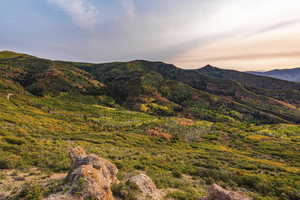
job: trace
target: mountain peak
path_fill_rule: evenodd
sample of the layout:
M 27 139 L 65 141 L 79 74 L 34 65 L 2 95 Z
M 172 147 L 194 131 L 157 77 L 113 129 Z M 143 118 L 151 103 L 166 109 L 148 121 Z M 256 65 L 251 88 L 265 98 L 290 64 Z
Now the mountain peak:
M 202 68 L 217 68 L 209 64 L 208 64 Z
M 296 82 L 300 82 L 300 68 L 292 68 L 290 69 L 277 69 L 269 71 L 263 72 L 249 72 L 252 74 L 263 76 L 265 76 L 279 79 L 289 81 Z
M 209 64 L 207 64 L 207 65 L 201 68 L 199 68 L 199 70 L 210 71 L 218 70 L 219 68 L 216 67 Z

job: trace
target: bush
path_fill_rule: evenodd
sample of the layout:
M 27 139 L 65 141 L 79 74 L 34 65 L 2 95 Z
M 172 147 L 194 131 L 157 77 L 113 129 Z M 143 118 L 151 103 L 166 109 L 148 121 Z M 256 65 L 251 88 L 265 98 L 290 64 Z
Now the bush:
M 182 174 L 178 171 L 172 171 L 172 175 L 176 178 L 182 178 Z
M 194 194 L 196 193 L 193 191 L 188 191 L 180 192 L 182 191 L 178 191 L 171 193 L 167 195 L 167 198 L 178 200 L 198 200 L 199 198 L 198 194 Z
M 23 165 L 22 160 L 22 158 L 16 155 L 8 153 L 2 152 L 0 152 L 0 169 L 13 169 L 19 167 L 21 167 Z
M 42 186 L 36 184 L 30 183 L 26 183 L 28 184 L 23 185 L 21 192 L 14 198 L 17 200 L 17 199 L 30 200 L 42 200 L 44 195 L 44 191 L 42 187 Z
M 7 143 L 11 144 L 20 145 L 24 144 L 25 142 L 23 139 L 11 136 L 7 136 L 5 137 L 4 138 L 4 139 Z
M 120 198 L 120 199 L 127 200 L 137 200 L 137 195 L 138 197 L 140 190 L 139 192 L 138 186 L 134 183 L 132 183 L 128 181 L 125 184 L 123 183 L 117 185 L 113 185 L 112 188 L 113 195 Z

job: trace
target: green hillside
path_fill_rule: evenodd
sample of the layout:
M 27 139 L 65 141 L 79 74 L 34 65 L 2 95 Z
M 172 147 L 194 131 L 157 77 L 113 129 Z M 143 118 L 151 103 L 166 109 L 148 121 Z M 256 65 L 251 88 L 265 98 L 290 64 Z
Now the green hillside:
M 266 78 L 269 82 L 273 81 L 279 85 L 283 82 L 281 88 L 286 88 L 286 90 L 293 90 L 293 92 L 281 92 L 281 90 L 268 90 L 259 86 L 264 84 L 259 81 L 255 89 L 249 88 L 249 85 L 242 81 L 234 80 L 228 80 L 221 78 L 210 76 L 198 70 L 184 70 L 168 64 L 158 62 L 136 61 L 126 63 L 113 63 L 85 66 L 80 68 L 89 72 L 98 80 L 106 84 L 111 95 L 121 103 L 137 104 L 136 99 L 142 100 L 146 96 L 155 103 L 162 104 L 161 97 L 177 104 L 195 118 L 226 121 L 230 120 L 228 117 L 238 120 L 244 120 L 256 122 L 266 122 L 270 123 L 287 122 L 299 122 L 300 118 L 297 98 L 300 97 L 300 93 L 294 88 L 297 84 L 270 78 Z M 168 106 L 171 111 L 176 111 L 172 106 Z M 294 94 L 295 98 L 289 98 Z M 276 94 L 271 96 L 269 93 Z M 212 109 L 214 114 L 210 112 Z
M 275 98 L 284 101 L 288 102 L 297 106 L 298 107 L 300 103 L 300 84 L 283 80 L 281 80 L 269 77 L 259 76 L 251 74 L 236 71 L 232 70 L 225 70 L 210 66 L 203 67 L 198 70 L 201 74 L 212 77 L 221 79 L 226 80 L 238 81 L 244 85 L 250 90 L 258 94 L 259 94 Z
M 226 71 L 225 75 L 215 75 L 218 73 L 204 70 L 184 70 L 171 65 L 159 62 L 135 61 L 124 63 L 119 62 L 102 64 L 93 64 L 53 61 L 15 53 L 11 55 L 22 55 L 7 59 L 7 52 L 2 52 L 0 62 L 1 77 L 12 81 L 23 86 L 26 91 L 34 95 L 43 96 L 57 96 L 62 92 L 98 96 L 107 96 L 122 106 L 132 110 L 167 116 L 178 116 L 215 121 L 225 121 L 244 120 L 259 123 L 300 122 L 300 112 L 298 108 L 300 97 L 297 84 L 233 71 Z
M 295 102 L 258 92 L 242 81 L 215 77 L 197 70 L 183 70 L 171 65 L 158 62 L 139 61 L 98 64 L 76 63 L 46 60 L 30 56 L 9 57 L 5 51 L 0 58 L 0 194 L 10 192 L 28 182 L 34 190 L 23 195 L 28 199 L 40 199 L 55 190 L 40 186 L 53 175 L 67 172 L 70 162 L 67 149 L 75 145 L 83 146 L 87 151 L 111 160 L 119 168 L 119 179 L 124 180 L 128 175 L 142 171 L 149 175 L 160 189 L 169 189 L 169 196 L 176 200 L 196 200 L 205 195 L 207 185 L 214 183 L 246 193 L 257 200 L 298 200 L 300 196 L 300 128 L 297 124 L 300 120 L 300 112 Z M 285 82 L 283 87 L 294 87 L 293 83 Z M 52 180 L 51 185 L 59 184 L 59 180 Z M 261 91 L 268 90 L 258 85 Z M 270 79 L 278 83 L 277 79 Z

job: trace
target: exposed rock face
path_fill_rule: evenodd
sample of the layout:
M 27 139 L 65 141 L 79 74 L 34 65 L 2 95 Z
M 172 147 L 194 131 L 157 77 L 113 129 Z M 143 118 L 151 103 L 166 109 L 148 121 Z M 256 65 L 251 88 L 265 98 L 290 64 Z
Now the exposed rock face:
M 220 186 L 216 184 L 213 184 L 213 185 L 209 187 L 208 192 L 209 196 L 205 198 L 200 199 L 203 200 L 252 200 L 252 198 L 247 197 L 244 193 L 240 192 L 235 192 L 227 190 L 226 190 Z
M 141 195 L 135 198 L 138 200 L 143 200 L 147 199 L 158 200 L 162 199 L 162 195 L 160 191 L 156 188 L 156 186 L 152 180 L 146 175 L 145 174 L 141 174 L 130 178 L 128 181 L 132 183 L 136 184 L 142 195 Z
M 72 160 L 72 166 L 66 178 L 66 181 L 70 188 L 67 193 L 61 194 L 52 195 L 46 199 L 49 200 L 71 200 L 75 199 L 82 200 L 86 199 L 101 200 L 114 200 L 111 190 L 111 185 L 118 182 L 116 175 L 118 170 L 114 164 L 93 154 L 87 155 L 83 149 L 79 147 L 75 147 L 70 152 L 70 156 Z

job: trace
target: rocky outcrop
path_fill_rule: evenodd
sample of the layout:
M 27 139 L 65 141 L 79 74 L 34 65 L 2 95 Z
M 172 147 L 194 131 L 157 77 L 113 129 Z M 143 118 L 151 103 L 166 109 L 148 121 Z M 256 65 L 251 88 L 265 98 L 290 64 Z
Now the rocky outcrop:
M 86 199 L 101 200 L 114 200 L 111 189 L 112 184 L 119 183 L 116 177 L 118 170 L 115 165 L 108 161 L 93 154 L 86 154 L 84 150 L 79 147 L 71 149 L 70 155 L 72 162 L 72 166 L 66 178 L 66 182 L 68 190 L 62 194 L 54 194 L 47 198 L 47 200 L 82 200 Z
M 157 189 L 155 184 L 154 183 L 147 175 L 143 174 L 139 174 L 139 175 L 129 178 L 128 182 L 135 184 L 140 192 L 140 195 L 135 198 L 138 200 L 146 200 L 144 199 L 158 200 L 162 199 L 162 195 L 160 191 Z
M 247 197 L 244 193 L 240 192 L 235 192 L 227 190 L 216 184 L 213 184 L 213 185 L 209 187 L 208 192 L 208 197 L 200 199 L 201 200 L 252 200 L 252 198 Z

